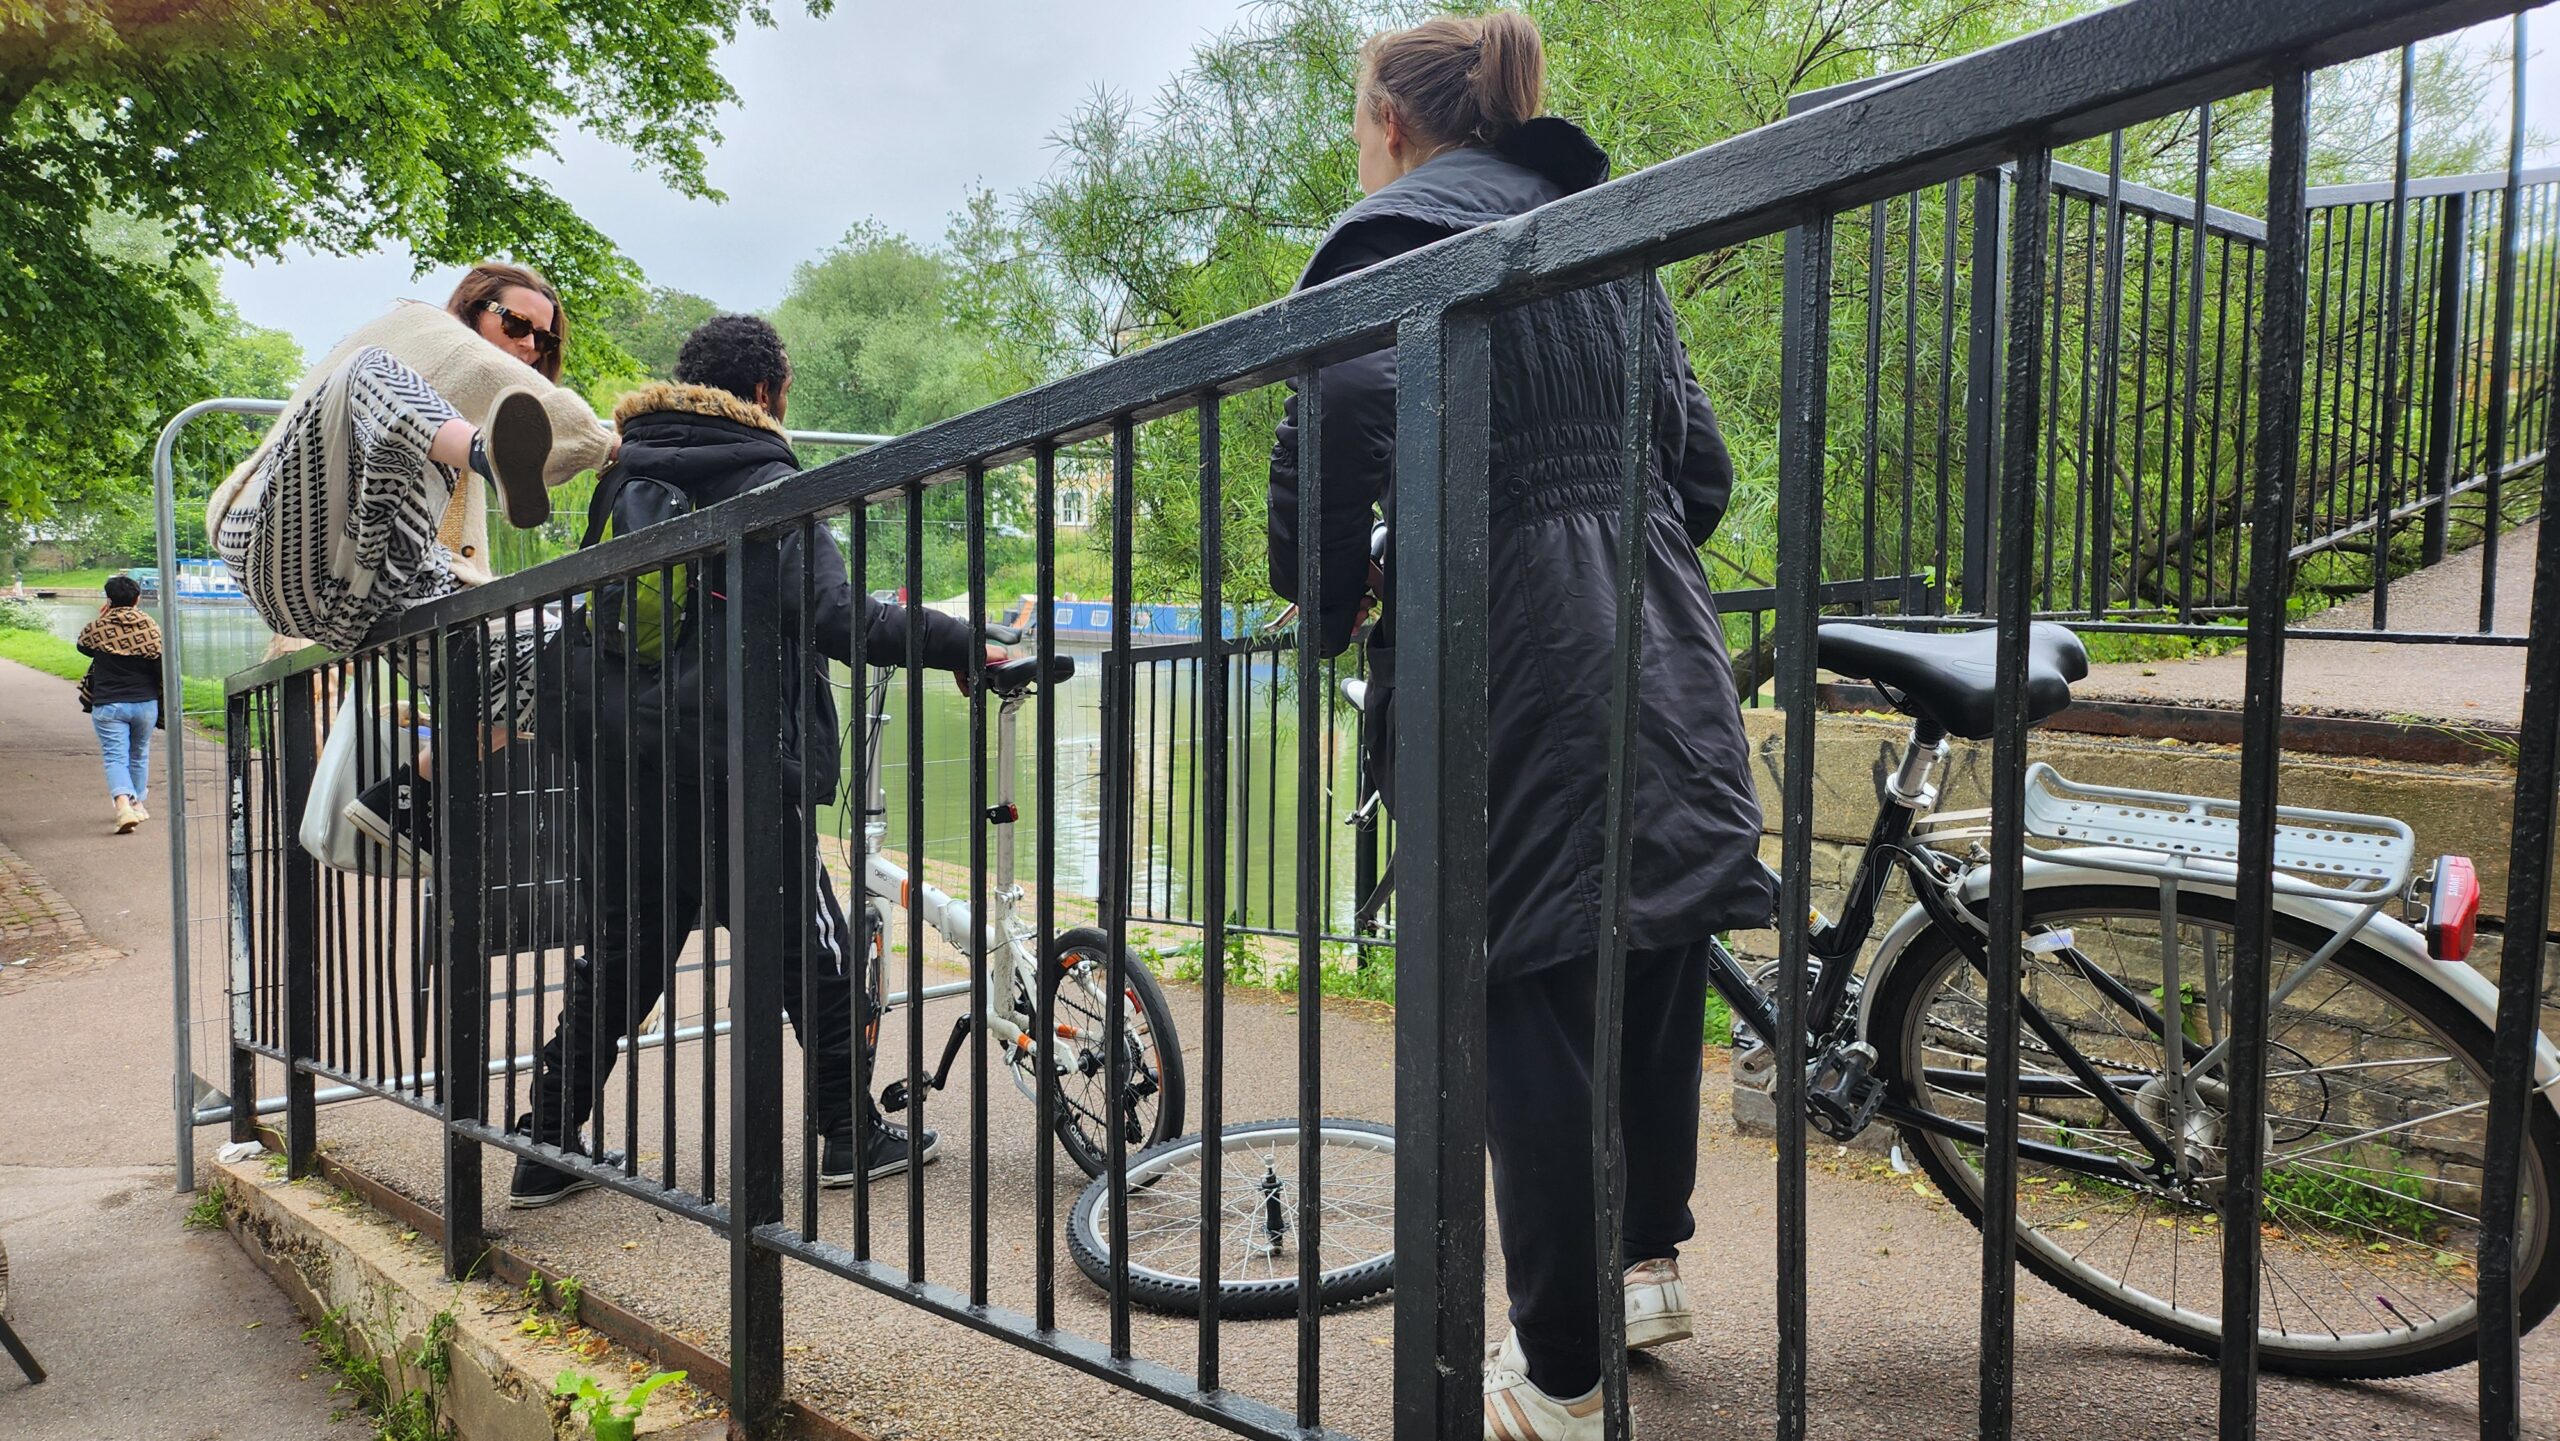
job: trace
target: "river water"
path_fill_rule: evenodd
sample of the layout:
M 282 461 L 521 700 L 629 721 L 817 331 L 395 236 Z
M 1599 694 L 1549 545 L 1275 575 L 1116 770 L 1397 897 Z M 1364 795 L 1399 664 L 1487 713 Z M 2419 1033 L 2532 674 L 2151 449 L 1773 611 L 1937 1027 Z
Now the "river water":
M 179 620 L 182 661 L 186 675 L 218 678 L 256 664 L 262 658 L 272 634 L 249 605 L 238 603 L 181 603 Z M 52 633 L 72 641 L 100 607 L 97 601 L 55 599 L 32 602 L 45 616 Z M 156 620 L 160 616 L 156 601 L 145 604 Z

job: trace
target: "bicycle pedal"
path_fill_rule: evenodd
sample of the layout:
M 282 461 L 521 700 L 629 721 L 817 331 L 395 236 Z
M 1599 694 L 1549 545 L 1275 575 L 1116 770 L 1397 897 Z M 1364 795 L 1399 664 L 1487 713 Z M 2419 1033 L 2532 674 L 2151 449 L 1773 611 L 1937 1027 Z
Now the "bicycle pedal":
M 879 1107 L 884 1113 L 901 1113 L 907 1108 L 909 1100 L 908 1086 L 904 1078 L 892 1082 L 881 1091 L 879 1099 Z
M 1853 1138 L 1871 1124 L 1884 1096 L 1885 1086 L 1872 1072 L 1878 1054 L 1865 1042 L 1855 1042 L 1827 1051 L 1808 1068 L 1806 1103 L 1808 1119 L 1825 1135 L 1842 1142 Z

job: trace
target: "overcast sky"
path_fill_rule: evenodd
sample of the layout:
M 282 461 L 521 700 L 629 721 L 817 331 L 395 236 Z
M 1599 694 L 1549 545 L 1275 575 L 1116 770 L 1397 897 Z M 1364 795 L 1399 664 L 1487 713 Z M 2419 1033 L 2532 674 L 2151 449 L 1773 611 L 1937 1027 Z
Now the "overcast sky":
M 579 133 L 560 137 L 560 159 L 529 166 L 637 261 L 652 283 L 693 291 L 731 308 L 762 309 L 779 300 L 795 263 L 812 258 L 867 216 L 924 241 L 937 241 L 969 190 L 980 183 L 1004 195 L 1041 177 L 1054 157 L 1047 139 L 1076 105 L 1103 87 L 1149 99 L 1181 66 L 1197 42 L 1241 17 L 1241 0 L 1113 0 L 1109 5 L 1012 0 L 838 0 L 831 18 L 815 22 L 792 0 L 775 0 L 776 29 L 746 28 L 718 61 L 740 98 L 717 122 L 723 138 L 709 160 L 710 181 L 729 196 L 724 205 L 684 199 L 633 166 L 628 153 Z M 289 331 L 314 358 L 397 296 L 443 300 L 459 268 L 412 278 L 413 259 L 402 250 L 349 259 L 305 255 L 257 266 L 225 264 L 224 287 L 249 322 Z
M 1007 195 L 1040 177 L 1054 160 L 1049 138 L 1073 107 L 1103 88 L 1149 102 L 1204 37 L 1241 19 L 1246 0 L 1084 0 L 838 0 L 831 18 L 813 21 L 795 0 L 775 0 L 776 29 L 747 28 L 718 60 L 740 99 L 721 115 L 708 173 L 727 203 L 686 200 L 634 166 L 628 153 L 576 132 L 560 137 L 558 158 L 530 166 L 639 263 L 650 282 L 702 294 L 731 309 L 766 309 L 780 298 L 795 263 L 812 258 L 867 216 L 925 242 L 937 241 L 968 191 L 981 184 Z M 413 259 L 403 250 L 355 258 L 297 256 L 264 265 L 225 264 L 225 287 L 248 321 L 289 331 L 314 358 L 397 296 L 443 300 L 459 268 L 412 277 Z M 2544 21 L 2534 37 L 2528 115 L 2541 138 L 2560 133 L 2560 28 Z M 2501 24 L 2465 37 L 2484 51 L 2504 37 Z

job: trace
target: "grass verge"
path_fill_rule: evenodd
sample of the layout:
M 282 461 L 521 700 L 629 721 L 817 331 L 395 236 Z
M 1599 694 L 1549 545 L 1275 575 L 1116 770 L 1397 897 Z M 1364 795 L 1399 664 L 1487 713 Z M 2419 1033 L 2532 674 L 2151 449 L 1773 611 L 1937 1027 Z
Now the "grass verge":
M 0 629 L 0 657 L 75 683 L 86 674 L 89 662 L 72 643 L 44 631 Z M 223 733 L 226 710 L 223 683 L 212 677 L 187 677 L 184 681 L 184 710 L 209 732 L 216 735 Z
M 130 567 L 94 567 L 52 572 L 26 572 L 22 578 L 28 590 L 100 591 L 107 578 L 129 571 Z

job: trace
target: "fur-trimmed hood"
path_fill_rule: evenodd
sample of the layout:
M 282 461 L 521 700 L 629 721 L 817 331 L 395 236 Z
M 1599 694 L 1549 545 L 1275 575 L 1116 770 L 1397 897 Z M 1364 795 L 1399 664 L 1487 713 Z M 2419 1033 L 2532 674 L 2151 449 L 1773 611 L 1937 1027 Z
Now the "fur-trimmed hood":
M 700 509 L 797 472 L 800 463 L 782 426 L 761 408 L 725 390 L 703 385 L 651 384 L 624 397 L 615 408 L 615 422 L 623 437 L 618 466 L 627 481 L 652 481 L 682 491 L 693 508 Z
M 616 427 L 628 431 L 631 420 L 648 414 L 669 412 L 706 416 L 785 434 L 783 426 L 760 407 L 725 390 L 707 386 L 658 381 L 624 395 L 615 405 L 613 416 Z

